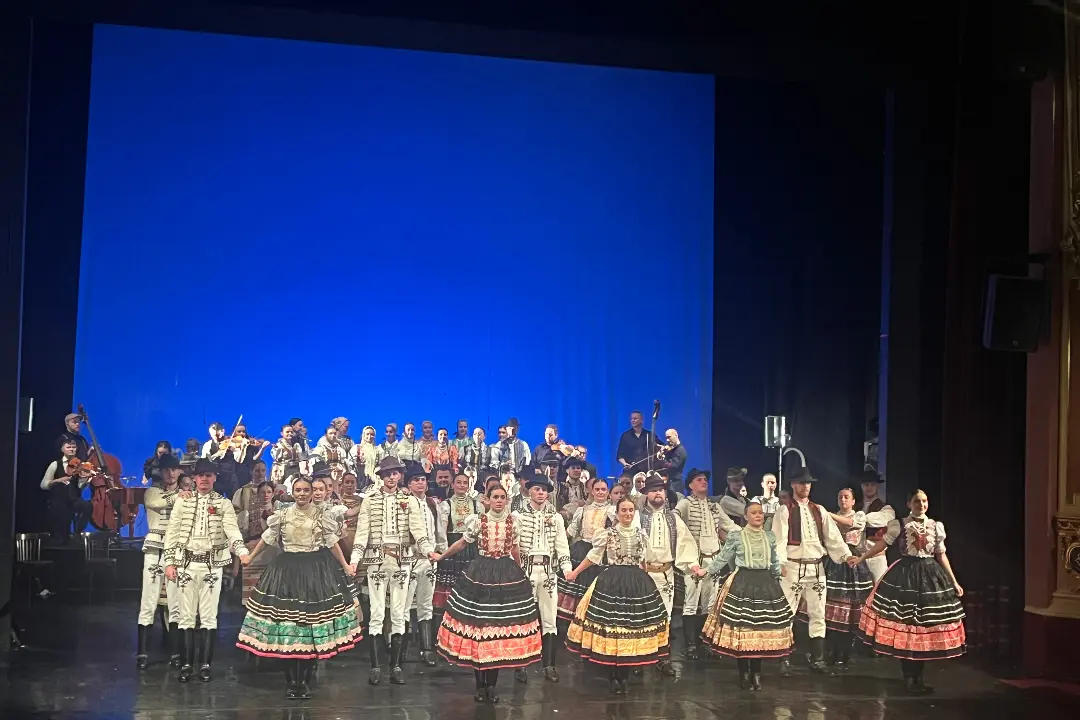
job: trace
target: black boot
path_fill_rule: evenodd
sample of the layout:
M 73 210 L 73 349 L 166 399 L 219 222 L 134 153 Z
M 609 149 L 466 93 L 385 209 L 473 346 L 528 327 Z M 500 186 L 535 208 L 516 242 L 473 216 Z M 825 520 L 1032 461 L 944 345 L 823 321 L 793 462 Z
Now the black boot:
M 378 635 L 372 635 L 368 637 L 369 645 L 369 653 L 371 669 L 368 681 L 370 685 L 379 685 L 381 681 L 381 665 L 379 655 L 379 648 L 382 643 L 382 638 Z
M 852 633 L 833 633 L 836 635 L 835 656 L 835 661 L 834 666 L 837 672 L 847 672 L 850 666 L 850 656 L 853 637 Z
M 529 683 L 528 682 L 527 668 L 517 668 L 514 672 L 514 677 L 516 681 L 525 684 Z
M 217 629 L 204 628 L 199 631 L 203 634 L 203 644 L 201 665 L 200 672 L 200 680 L 203 682 L 210 682 L 212 678 L 211 669 L 212 664 L 217 641 Z
M 406 622 L 404 633 L 401 637 L 401 642 L 402 648 L 401 653 L 401 657 L 399 664 L 407 661 L 407 655 L 413 633 L 417 627 L 417 624 L 412 622 Z
M 819 674 L 830 675 L 835 675 L 834 671 L 826 664 L 824 659 L 825 647 L 825 637 L 819 638 L 810 638 L 810 666 L 812 671 Z
M 148 657 L 146 647 L 146 635 L 149 627 L 139 624 L 137 627 L 137 667 L 141 670 L 146 670 L 148 663 Z
M 749 660 L 750 676 L 750 691 L 757 692 L 762 689 L 761 684 L 761 659 L 759 658 Z
M 299 699 L 308 699 L 312 697 L 310 689 L 314 672 L 316 660 L 312 659 L 298 661 L 298 681 L 296 697 Z
M 739 658 L 737 660 L 737 664 L 739 675 L 739 687 L 744 690 L 749 688 L 750 682 L 749 662 L 747 659 Z
M 916 661 L 912 661 L 913 666 L 914 684 L 918 694 L 929 694 L 934 692 L 934 688 L 925 684 L 923 677 L 923 671 L 925 667 L 925 662 Z
M 432 625 L 431 620 L 422 620 L 418 622 L 421 647 L 421 658 L 425 666 L 433 668 L 436 664 L 436 660 L 433 646 Z
M 657 664 L 657 668 L 660 673 L 665 676 L 672 677 L 676 676 L 675 668 L 670 660 L 662 660 Z
M 485 680 L 485 691 L 487 702 L 494 704 L 498 703 L 500 698 L 494 691 L 498 681 L 499 669 L 493 670 L 488 670 L 484 672 Z
M 170 627 L 167 616 L 167 608 L 159 606 L 156 612 L 156 619 L 161 621 L 162 632 L 161 649 L 166 652 L 171 646 L 171 639 L 169 635 L 170 631 Z
M 393 634 L 391 638 L 390 663 L 390 683 L 397 685 L 405 684 L 401 662 L 403 646 L 403 639 L 401 634 Z
M 682 619 L 682 625 L 684 640 L 686 645 L 685 656 L 688 661 L 693 661 L 699 659 L 698 650 L 698 640 L 699 633 L 696 629 L 697 625 L 696 620 L 698 616 L 684 615 Z
M 476 689 L 474 697 L 475 702 L 482 703 L 486 701 L 486 685 L 485 681 L 486 671 L 474 670 Z
M 181 630 L 184 638 L 184 661 L 179 674 L 179 682 L 184 683 L 189 682 L 194 672 L 194 666 L 196 654 L 197 635 L 196 630 L 192 628 Z
M 285 666 L 284 670 L 286 678 L 286 697 L 290 699 L 296 699 L 297 687 L 296 689 L 297 675 L 297 661 L 292 658 L 283 660 Z
M 180 631 L 176 623 L 170 623 L 170 629 L 169 634 L 171 641 L 171 646 L 170 665 L 178 668 L 181 664 L 181 659 L 184 654 L 185 640 L 185 636 L 184 632 Z
M 912 661 L 900 659 L 902 672 L 904 678 L 906 691 L 910 694 L 914 695 L 921 694 L 916 684 L 915 672 Z
M 559 682 L 559 676 L 555 666 L 555 661 L 558 636 L 554 633 L 550 633 L 542 636 L 542 654 L 545 678 L 549 681 L 554 682 Z
M 783 677 L 792 677 L 792 672 L 789 658 L 786 657 L 781 660 L 780 667 L 780 675 Z

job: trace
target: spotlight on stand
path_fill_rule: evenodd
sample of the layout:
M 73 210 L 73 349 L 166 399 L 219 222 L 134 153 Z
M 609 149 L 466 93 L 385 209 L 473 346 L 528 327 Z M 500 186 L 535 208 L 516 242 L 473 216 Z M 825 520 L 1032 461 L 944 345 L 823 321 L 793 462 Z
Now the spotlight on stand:
M 786 416 L 765 416 L 765 447 L 778 449 L 777 492 L 783 486 L 784 464 L 784 455 L 789 452 L 794 452 L 800 457 L 801 467 L 806 467 L 805 455 L 797 448 L 789 446 L 792 437 L 787 431 Z

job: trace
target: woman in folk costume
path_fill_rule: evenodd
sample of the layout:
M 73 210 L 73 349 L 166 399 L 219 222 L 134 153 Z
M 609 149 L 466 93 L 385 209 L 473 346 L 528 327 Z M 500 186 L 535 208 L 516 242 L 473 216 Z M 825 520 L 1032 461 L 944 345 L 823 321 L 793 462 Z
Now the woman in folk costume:
M 591 478 L 588 485 L 591 502 L 576 509 L 567 529 L 567 533 L 571 542 L 570 549 L 570 558 L 575 567 L 581 564 L 593 549 L 592 540 L 603 532 L 614 509 L 608 501 L 609 490 L 605 478 Z M 558 578 L 558 614 L 560 626 L 560 634 L 565 641 L 567 627 L 575 615 L 578 604 L 588 588 L 604 568 L 597 563 L 581 573 L 573 583 L 562 577 Z
M 238 512 L 238 524 L 247 546 L 251 551 L 256 546 L 267 528 L 268 519 L 275 513 L 275 489 L 272 482 L 264 481 L 258 487 L 246 508 Z M 246 608 L 251 593 L 257 585 L 263 573 L 277 554 L 277 548 L 267 547 L 257 560 L 243 568 L 243 588 L 242 592 L 243 604 Z
M 591 553 L 565 578 L 572 583 L 592 566 L 606 565 L 579 602 L 572 622 L 567 632 L 566 646 L 569 650 L 595 663 L 611 667 L 610 688 L 613 693 L 626 694 L 630 668 L 658 663 L 670 654 L 668 612 L 653 580 L 643 569 L 649 538 L 639 526 L 635 526 L 636 506 L 633 500 L 623 497 L 616 509 L 618 523 L 595 536 Z
M 963 621 L 965 615 L 960 599 L 964 592 L 957 580 L 946 553 L 944 525 L 927 517 L 928 499 L 923 490 L 916 490 L 908 502 L 910 513 L 906 518 L 889 522 L 885 536 L 862 554 L 849 560 L 849 564 L 860 563 L 881 553 L 887 546 L 900 541 L 901 559 L 888 569 L 866 601 L 859 624 L 859 635 L 876 653 L 900 658 L 907 688 L 913 695 L 933 692 L 922 680 L 925 661 L 958 657 L 966 652 L 966 636 Z
M 474 669 L 476 684 L 475 702 L 497 703 L 499 698 L 494 693 L 500 669 L 523 668 L 540 659 L 542 647 L 539 613 L 532 586 L 520 566 L 520 522 L 508 511 L 506 490 L 500 485 L 491 484 L 486 492 L 489 505 L 487 512 L 471 516 L 466 522 L 463 535 L 442 554 L 431 553 L 432 562 L 439 562 L 475 543 L 480 554 L 456 580 L 446 606 L 438 634 L 438 652 L 450 663 Z
M 268 545 L 281 545 L 283 551 L 266 570 L 249 598 L 248 609 L 236 646 L 258 656 L 286 659 L 287 698 L 298 699 L 310 697 L 309 686 L 317 660 L 331 657 L 352 647 L 361 640 L 360 620 L 354 600 L 343 593 L 340 574 L 353 574 L 338 546 L 337 525 L 331 522 L 312 504 L 312 485 L 310 479 L 301 475 L 292 482 L 295 504 L 281 509 L 269 518 L 267 529 L 251 554 L 243 557 L 245 566 Z M 328 547 L 329 553 L 320 552 Z
M 360 442 L 355 445 L 355 468 L 359 481 L 358 490 L 363 491 L 370 486 L 382 484 L 377 475 L 378 464 L 386 455 L 382 447 L 375 444 L 375 428 L 371 426 L 365 426 L 362 431 Z
M 765 513 L 760 503 L 750 502 L 744 511 L 745 527 L 729 531 L 720 552 L 707 571 L 700 569 L 694 573 L 702 578 L 707 572 L 719 573 L 734 559 L 735 571 L 728 576 L 705 622 L 701 637 L 703 643 L 714 653 L 736 658 L 740 676 L 740 687 L 758 692 L 761 688 L 761 662 L 763 658 L 785 657 L 791 653 L 794 642 L 791 628 L 793 613 L 780 585 L 781 568 L 776 548 L 776 539 L 771 531 L 764 528 Z

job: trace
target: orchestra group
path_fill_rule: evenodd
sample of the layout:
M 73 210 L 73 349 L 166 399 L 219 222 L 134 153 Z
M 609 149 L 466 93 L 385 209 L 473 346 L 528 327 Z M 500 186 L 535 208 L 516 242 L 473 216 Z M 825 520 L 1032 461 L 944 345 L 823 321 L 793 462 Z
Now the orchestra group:
M 926 662 L 965 653 L 962 593 L 946 554 L 944 525 L 928 517 L 928 498 L 915 491 L 900 516 L 878 496 L 880 477 L 869 469 L 838 493 L 833 512 L 809 499 L 815 478 L 805 466 L 787 475 L 780 493 L 774 474 L 762 477 L 761 494 L 748 497 L 745 468 L 728 469 L 721 493 L 713 494 L 710 470 L 685 467 L 688 455 L 674 428 L 657 442 L 635 410 L 615 452 L 620 474 L 607 479 L 588 460 L 588 448 L 563 442 L 555 425 L 545 427 L 543 443 L 529 447 L 515 418 L 498 428 L 498 441 L 488 444 L 485 431 L 460 420 L 453 435 L 425 420 L 418 439 L 414 424 L 387 424 L 381 443 L 370 425 L 352 442 L 346 417 L 334 418 L 312 448 L 302 419 L 290 419 L 274 442 L 249 437 L 245 425 L 211 424 L 209 441 L 188 440 L 182 453 L 163 440 L 144 466 L 146 524 L 142 599 L 138 616 L 137 667 L 148 668 L 147 635 L 160 616 L 180 682 L 211 681 L 221 589 L 232 567 L 242 570 L 243 623 L 234 644 L 257 657 L 281 660 L 289 699 L 310 698 L 317 661 L 366 644 L 370 685 L 406 683 L 402 662 L 415 641 L 420 661 L 434 667 L 438 659 L 474 670 L 476 702 L 494 704 L 500 670 L 512 670 L 516 682 L 528 683 L 527 667 L 538 663 L 545 682 L 558 682 L 561 649 L 607 670 L 611 693 L 626 694 L 630 677 L 651 664 L 663 677 L 676 675 L 671 660 L 673 614 L 679 613 L 687 663 L 713 655 L 735 658 L 740 688 L 761 690 L 763 659 L 778 658 L 780 675 L 790 675 L 796 628 L 804 625 L 809 669 L 828 676 L 847 669 L 856 639 L 878 654 L 899 658 L 908 693 L 930 693 L 922 672 Z M 71 414 L 40 487 L 50 493 L 55 531 L 64 536 L 86 516 L 80 490 L 106 469 L 99 446 L 79 434 L 85 414 Z M 883 552 L 894 546 L 900 559 L 887 567 Z

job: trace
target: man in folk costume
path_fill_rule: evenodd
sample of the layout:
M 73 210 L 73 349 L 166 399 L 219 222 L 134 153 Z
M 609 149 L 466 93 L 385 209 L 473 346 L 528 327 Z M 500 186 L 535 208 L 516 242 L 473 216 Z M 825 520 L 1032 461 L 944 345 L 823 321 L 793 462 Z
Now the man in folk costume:
M 865 469 L 860 476 L 860 485 L 863 497 L 862 510 L 866 515 L 866 525 L 864 529 L 864 541 L 869 547 L 884 537 L 890 520 L 895 520 L 895 510 L 880 498 L 880 486 L 885 480 L 880 474 L 871 469 Z M 888 569 L 888 561 L 884 553 L 866 560 L 866 564 L 873 578 L 875 583 L 883 576 Z
M 747 473 L 747 468 L 728 468 L 726 476 L 726 487 L 724 493 L 719 500 L 720 507 L 732 522 L 739 527 L 744 527 L 746 523 L 745 514 L 747 499 L 743 494 Z
M 687 576 L 698 568 L 698 549 L 693 537 L 681 517 L 668 507 L 668 485 L 658 473 L 650 473 L 646 479 L 644 487 L 646 502 L 640 514 L 641 528 L 648 537 L 644 567 L 657 587 L 667 611 L 669 623 L 672 617 L 675 589 L 675 569 Z M 669 660 L 663 660 L 657 666 L 663 675 L 673 676 L 677 673 Z
M 530 580 L 539 609 L 542 639 L 542 660 L 546 679 L 558 683 L 559 677 L 555 667 L 555 658 L 558 641 L 557 626 L 557 586 L 559 569 L 565 574 L 572 570 L 565 523 L 548 501 L 555 487 L 545 475 L 534 474 L 526 482 L 527 499 L 514 515 L 520 524 L 520 559 L 526 577 Z M 515 678 L 521 682 L 528 682 L 524 667 L 515 670 Z
M 138 636 L 137 666 L 141 670 L 147 668 L 148 660 L 145 637 L 154 623 L 163 584 L 167 598 L 167 624 L 171 649 L 171 664 L 178 667 L 181 653 L 180 634 L 178 628 L 180 605 L 180 593 L 176 582 L 165 582 L 165 568 L 162 562 L 164 550 L 164 537 L 174 505 L 179 495 L 178 481 L 181 470 L 178 458 L 170 453 L 158 458 L 158 466 L 161 482 L 147 489 L 144 498 L 148 528 L 143 544 L 144 562 L 141 600 L 138 621 Z
M 412 568 L 406 608 L 414 604 L 421 645 L 421 658 L 428 667 L 435 667 L 434 638 L 432 629 L 433 601 L 437 568 L 425 552 L 416 555 Z M 441 553 L 447 550 L 445 526 L 439 522 L 439 503 L 436 498 L 427 496 L 427 475 L 421 465 L 414 465 L 407 471 L 406 478 L 410 495 L 410 514 L 420 517 L 425 527 L 424 536 L 433 543 L 435 552 Z M 407 652 L 403 647 L 402 656 Z
M 180 682 L 188 682 L 193 674 L 197 644 L 201 646 L 200 679 L 205 682 L 211 681 L 211 668 L 217 636 L 217 621 L 223 567 L 231 564 L 231 553 L 243 558 L 248 554 L 231 500 L 213 490 L 217 469 L 213 462 L 201 457 L 193 468 L 195 492 L 181 497 L 174 503 L 163 542 L 167 579 L 177 583 L 180 594 L 178 629 L 183 633 L 186 653 L 179 677 Z M 201 627 L 195 630 L 197 618 Z
M 410 512 L 410 494 L 398 488 L 406 468 L 398 458 L 392 456 L 381 459 L 376 472 L 381 481 L 379 488 L 369 491 L 360 507 L 351 560 L 353 567 L 365 568 L 370 601 L 370 668 L 369 684 L 377 685 L 382 681 L 379 655 L 380 631 L 389 615 L 391 631 L 390 683 L 405 684 L 401 663 L 408 603 L 411 568 L 418 550 L 423 557 L 433 553 L 433 543 L 421 514 Z
M 782 573 L 781 585 L 794 613 L 799 611 L 800 602 L 804 600 L 809 621 L 809 632 L 812 670 L 819 673 L 832 674 L 825 660 L 825 619 L 826 573 L 821 560 L 827 553 L 836 564 L 846 563 L 851 554 L 845 541 L 833 518 L 825 509 L 809 500 L 811 485 L 814 480 L 807 467 L 795 471 L 790 481 L 793 498 L 791 505 L 782 505 L 774 517 L 773 529 Z M 782 662 L 781 671 L 783 675 L 790 675 L 790 661 L 785 658 Z
M 698 548 L 698 564 L 702 567 L 709 567 L 720 551 L 722 543 L 720 538 L 738 527 L 717 502 L 709 499 L 710 471 L 693 468 L 687 475 L 686 487 L 690 494 L 677 503 L 676 512 L 685 523 Z M 683 630 L 689 659 L 695 659 L 697 642 L 709 612 L 714 604 L 719 587 L 713 576 L 699 577 L 691 573 L 684 576 L 685 592 L 683 608 Z

